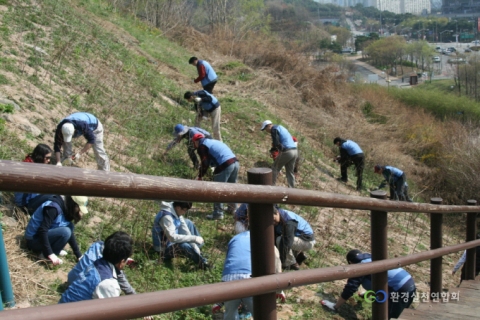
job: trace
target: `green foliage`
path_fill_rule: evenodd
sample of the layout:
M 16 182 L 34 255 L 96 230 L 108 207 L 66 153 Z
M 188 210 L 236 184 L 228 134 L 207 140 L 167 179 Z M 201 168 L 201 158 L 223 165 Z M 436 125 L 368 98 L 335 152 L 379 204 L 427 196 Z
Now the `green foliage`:
M 9 84 L 9 81 L 8 80 L 4 75 L 0 74 L 0 85 L 4 85 Z
M 440 90 L 430 87 L 419 86 L 410 90 L 401 90 L 403 89 L 390 88 L 389 94 L 403 102 L 409 106 L 417 108 L 422 108 L 427 110 L 433 114 L 441 120 L 452 119 L 463 121 L 473 121 L 479 123 L 480 121 L 480 104 L 466 97 L 459 97 L 451 93 L 446 93 Z
M 365 116 L 368 120 L 369 122 L 374 123 L 378 123 L 385 124 L 387 121 L 387 117 L 378 114 L 374 112 L 374 107 L 371 103 L 367 101 L 362 107 L 362 111 Z
M 13 113 L 14 111 L 14 107 L 12 105 L 6 104 L 0 104 L 0 113 Z

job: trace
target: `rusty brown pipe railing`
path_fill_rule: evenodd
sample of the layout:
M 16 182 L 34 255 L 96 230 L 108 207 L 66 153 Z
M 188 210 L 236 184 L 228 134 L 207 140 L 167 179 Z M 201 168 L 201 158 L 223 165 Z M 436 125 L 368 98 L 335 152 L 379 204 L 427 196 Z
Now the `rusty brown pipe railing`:
M 198 202 L 239 202 L 264 204 L 269 203 L 277 203 L 364 210 L 372 210 L 394 212 L 451 213 L 480 212 L 480 208 L 476 206 L 451 206 L 381 200 L 357 196 L 349 196 L 317 191 L 270 186 L 208 182 L 127 173 L 109 172 L 76 168 L 58 167 L 50 165 L 35 164 L 0 160 L 0 189 L 4 191 L 37 192 L 42 189 L 42 193 L 140 199 L 163 199 Z
M 55 305 L 0 311 L 0 319 L 17 320 L 63 320 L 84 319 L 111 320 L 136 318 L 151 315 L 165 313 L 214 303 L 220 301 L 226 301 L 248 296 L 257 295 L 295 287 L 377 273 L 435 258 L 448 254 L 475 247 L 480 245 L 480 239 L 470 242 L 414 254 L 408 256 L 362 264 L 357 264 L 277 274 L 244 280 L 191 287 L 104 299 L 93 300 Z

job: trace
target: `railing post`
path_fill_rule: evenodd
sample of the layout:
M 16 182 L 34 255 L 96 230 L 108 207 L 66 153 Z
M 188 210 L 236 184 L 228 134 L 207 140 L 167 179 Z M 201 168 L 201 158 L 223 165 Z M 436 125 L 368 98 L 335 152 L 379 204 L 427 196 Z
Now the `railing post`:
M 465 264 L 465 280 L 475 280 L 475 272 L 476 248 L 472 248 L 467 250 L 467 256 Z M 466 241 L 472 241 L 476 239 L 476 219 L 477 213 L 467 213 L 466 228 Z M 468 200 L 467 203 L 469 205 L 475 206 L 477 202 L 476 200 Z
M 439 297 L 442 291 L 442 257 L 438 257 L 430 260 L 430 299 L 433 299 L 432 293 L 438 293 L 437 299 Z M 443 214 L 430 213 L 430 226 L 431 230 L 430 243 L 430 250 L 441 248 L 443 245 L 443 240 L 442 242 L 443 234 L 442 226 L 443 224 Z M 430 204 L 440 205 L 444 199 L 441 198 L 431 198 Z
M 4 243 L 2 228 L 1 222 L 0 225 L 0 285 L 1 297 L 0 302 L 2 302 L 2 311 L 3 307 L 3 303 L 7 307 L 11 307 L 15 306 L 15 304 L 13 292 L 10 275 L 8 265 L 6 251 Z
M 249 204 L 249 218 L 251 245 L 252 273 L 252 277 L 258 277 L 275 273 L 274 231 L 273 220 L 273 204 L 252 204 Z M 273 320 L 277 319 L 276 308 L 276 292 L 264 294 L 253 297 L 253 318 L 258 319 Z M 254 168 L 247 171 L 249 184 L 272 186 L 272 170 L 268 168 Z
M 371 211 L 371 247 L 372 261 L 376 261 L 386 259 L 388 259 L 388 248 L 387 229 L 388 213 L 383 211 Z M 372 274 L 372 290 L 376 292 L 383 290 L 387 296 L 387 300 L 381 303 L 374 301 L 372 307 L 372 320 L 381 320 L 388 319 L 388 280 L 387 271 L 376 273 L 377 274 Z M 381 190 L 371 191 L 370 196 L 377 199 L 386 199 L 386 192 Z M 380 299 L 385 298 L 380 296 Z

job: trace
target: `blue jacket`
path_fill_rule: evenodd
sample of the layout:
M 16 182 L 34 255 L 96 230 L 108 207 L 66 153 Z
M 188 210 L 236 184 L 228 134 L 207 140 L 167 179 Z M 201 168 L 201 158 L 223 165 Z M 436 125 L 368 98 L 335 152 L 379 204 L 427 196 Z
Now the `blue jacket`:
M 387 277 L 388 275 L 388 292 L 406 292 L 403 288 L 408 288 L 414 284 L 413 279 L 409 273 L 402 268 L 395 268 L 397 269 L 388 270 Z M 353 278 L 349 278 L 345 287 L 341 295 L 342 298 L 346 300 L 350 298 L 358 289 L 361 284 L 367 291 L 372 289 L 371 275 L 364 276 Z M 362 259 L 360 263 L 367 263 L 371 262 L 371 255 L 367 253 L 363 253 L 360 258 Z
M 201 108 L 207 112 L 211 112 L 213 111 L 220 106 L 220 104 L 217 98 L 208 92 L 204 90 L 200 90 L 195 92 L 194 91 L 194 95 L 202 99 L 202 100 L 199 104 Z
M 99 241 L 92 244 L 75 266 L 68 274 L 68 283 L 70 284 L 74 282 L 78 277 L 81 272 L 86 270 L 88 266 L 103 256 L 104 241 Z
M 288 149 L 295 149 L 297 148 L 295 143 L 291 135 L 287 129 L 280 125 L 273 125 L 271 131 L 272 143 L 273 147 L 278 149 L 280 151 L 284 151 Z
M 154 222 L 152 229 L 152 237 L 153 245 L 157 247 L 163 247 L 165 248 L 172 245 L 172 244 L 168 239 L 160 225 L 160 221 L 164 216 L 169 215 L 172 217 L 174 224 L 176 228 L 176 232 L 178 233 L 178 229 L 181 225 L 181 221 L 174 215 L 172 213 L 165 210 L 161 210 L 155 217 Z
M 83 135 L 89 144 L 95 144 L 95 136 L 93 132 L 97 129 L 98 125 L 98 119 L 90 113 L 82 112 L 78 112 L 70 115 L 62 120 L 58 125 L 56 129 L 55 135 L 54 146 L 54 152 L 60 152 L 62 146 L 64 141 L 63 139 L 62 126 L 66 123 L 72 123 L 75 129 L 74 133 L 73 138 L 77 138 Z
M 198 60 L 197 64 L 197 68 L 198 68 L 202 65 L 203 65 L 205 69 L 206 75 L 201 81 L 202 86 L 204 87 L 210 83 L 217 80 L 217 74 L 208 62 L 204 60 Z
M 228 249 L 226 259 L 224 265 L 222 276 L 233 274 L 252 274 L 251 263 L 250 234 L 250 231 L 245 231 L 233 237 L 230 241 L 228 245 Z
M 354 155 L 363 153 L 362 149 L 359 146 L 356 142 L 350 140 L 346 140 L 341 146 L 341 149 L 344 149 L 347 153 L 350 156 L 354 156 Z
M 403 176 L 404 172 L 401 170 L 397 168 L 389 166 L 385 166 L 384 165 L 382 174 L 385 179 L 388 183 L 393 183 L 397 181 Z
M 108 279 L 115 278 L 113 271 L 109 263 L 105 259 L 101 258 L 90 264 L 84 271 L 79 274 L 77 278 L 62 295 L 59 303 L 63 303 L 74 302 L 93 299 L 93 294 L 98 285 L 104 280 Z
M 285 223 L 292 220 L 297 222 L 298 224 L 297 229 L 295 232 L 295 236 L 308 235 L 313 235 L 313 230 L 307 221 L 300 216 L 295 213 L 288 210 L 283 209 L 279 209 L 280 215 L 283 222 Z M 282 229 L 281 225 L 278 225 L 274 228 L 276 229 L 276 233 L 278 234 L 282 233 Z
M 61 207 L 57 203 L 53 201 L 47 201 L 41 205 L 34 213 L 31 218 L 26 228 L 25 235 L 26 240 L 32 240 L 37 233 L 37 231 L 41 224 L 43 220 L 43 212 L 44 208 L 48 207 L 52 207 L 56 209 L 58 213 L 58 215 L 50 226 L 50 229 L 54 229 L 60 227 L 69 227 L 73 230 L 73 222 L 67 221 L 65 217 Z

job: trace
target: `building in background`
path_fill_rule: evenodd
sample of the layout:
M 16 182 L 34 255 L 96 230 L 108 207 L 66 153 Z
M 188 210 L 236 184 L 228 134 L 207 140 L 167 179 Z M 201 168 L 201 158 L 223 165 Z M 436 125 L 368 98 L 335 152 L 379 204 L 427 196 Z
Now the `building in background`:
M 416 15 L 424 14 L 428 14 L 431 13 L 431 1 L 429 0 L 401 0 L 400 3 L 400 13 L 410 13 Z
M 423 14 L 427 14 L 431 13 L 431 0 L 316 0 L 316 2 L 324 4 L 331 3 L 343 7 L 353 7 L 358 4 L 361 4 L 366 7 L 372 6 L 376 8 L 381 11 L 389 11 L 397 14 L 404 13 L 409 13 L 417 15 Z M 467 1 L 471 1 L 480 2 L 480 0 L 464 0 Z M 445 4 L 445 2 L 449 2 L 451 0 L 443 0 Z
M 442 5 L 442 12 L 445 14 L 456 13 L 463 14 L 476 13 L 480 13 L 480 0 L 443 0 Z

